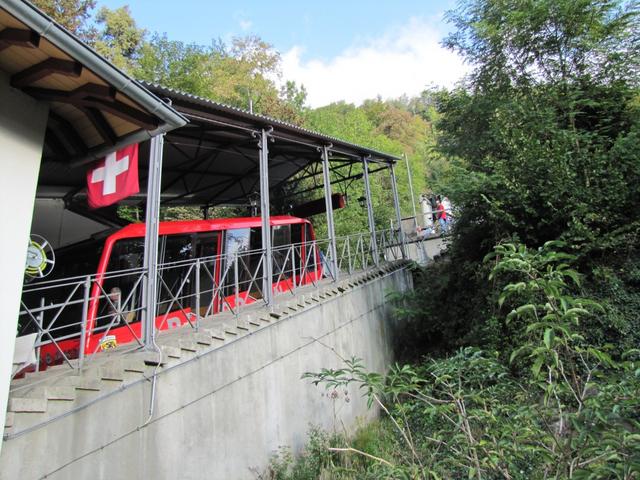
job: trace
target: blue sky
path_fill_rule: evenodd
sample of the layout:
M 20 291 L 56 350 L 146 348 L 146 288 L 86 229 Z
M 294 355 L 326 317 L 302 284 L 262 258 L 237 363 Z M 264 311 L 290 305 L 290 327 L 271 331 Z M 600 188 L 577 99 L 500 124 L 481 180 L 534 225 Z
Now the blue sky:
M 384 98 L 415 94 L 428 85 L 450 85 L 466 71 L 459 59 L 439 46 L 439 41 L 449 28 L 442 19 L 443 12 L 455 6 L 455 0 L 430 1 L 404 0 L 375 2 L 358 0 L 292 1 L 218 1 L 188 0 L 170 1 L 137 0 L 130 2 L 119 0 L 99 0 L 97 5 L 115 8 L 128 4 L 139 26 L 151 32 L 166 32 L 171 39 L 207 45 L 216 37 L 228 42 L 234 36 L 257 34 L 282 54 L 283 77 L 304 84 L 309 93 L 309 103 L 316 106 L 342 99 L 355 103 L 379 95 Z

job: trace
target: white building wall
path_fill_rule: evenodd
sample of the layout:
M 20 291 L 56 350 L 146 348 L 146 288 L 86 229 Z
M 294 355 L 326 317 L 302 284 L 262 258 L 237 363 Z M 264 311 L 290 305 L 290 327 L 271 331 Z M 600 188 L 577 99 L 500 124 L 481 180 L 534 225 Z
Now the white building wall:
M 32 233 L 43 236 L 51 245 L 55 249 L 88 239 L 95 234 L 107 230 L 109 226 L 92 220 L 65 209 L 63 200 L 57 199 L 36 199 L 31 230 Z
M 27 244 L 29 237 L 36 189 L 48 114 L 48 105 L 39 102 L 10 86 L 8 77 L 4 72 L 0 72 L 0 218 L 2 222 L 2 232 L 0 236 L 0 306 L 3 315 L 0 324 L 0 424 L 4 428 L 6 406 L 10 380 L 18 315 L 25 265 Z

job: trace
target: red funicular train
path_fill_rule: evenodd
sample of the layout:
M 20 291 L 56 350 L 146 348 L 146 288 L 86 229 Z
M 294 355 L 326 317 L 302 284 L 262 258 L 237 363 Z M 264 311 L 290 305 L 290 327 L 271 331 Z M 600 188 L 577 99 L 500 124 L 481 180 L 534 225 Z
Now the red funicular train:
M 204 316 L 235 308 L 236 303 L 248 304 L 261 299 L 263 285 L 261 217 L 161 222 L 159 228 L 158 316 L 154 319 L 158 330 L 176 328 L 192 320 L 198 307 L 200 315 Z M 117 345 L 133 342 L 141 334 L 142 276 L 145 224 L 140 223 L 129 225 L 108 236 L 102 245 L 95 244 L 60 252 L 58 258 L 63 260 L 56 277 L 97 273 L 92 284 L 86 319 L 85 353 L 89 354 L 99 351 L 106 335 Z M 316 281 L 323 275 L 319 251 L 313 247 L 315 236 L 311 223 L 305 219 L 289 216 L 271 216 L 273 258 L 272 290 L 281 292 Z M 75 327 L 57 327 L 60 340 L 42 345 L 40 349 L 40 368 L 63 362 L 60 350 L 69 358 L 77 358 L 80 347 L 80 330 L 76 322 Z M 75 309 L 75 321 L 82 316 L 79 305 L 67 308 L 70 312 Z M 196 271 L 194 264 L 199 257 L 203 262 Z M 99 257 L 97 269 L 92 266 L 92 260 Z M 239 258 L 236 266 L 232 265 L 234 258 Z

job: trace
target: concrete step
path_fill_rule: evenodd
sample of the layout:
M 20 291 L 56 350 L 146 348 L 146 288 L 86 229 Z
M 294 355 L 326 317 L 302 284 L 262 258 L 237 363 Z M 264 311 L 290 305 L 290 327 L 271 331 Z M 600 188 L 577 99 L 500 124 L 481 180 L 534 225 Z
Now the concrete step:
M 196 343 L 200 345 L 208 346 L 212 344 L 213 340 L 211 335 L 205 332 L 200 331 L 192 334 Z
M 15 412 L 8 411 L 7 413 L 6 411 L 5 422 L 5 432 L 12 427 L 13 427 L 14 424 Z
M 145 363 L 144 359 L 140 357 L 134 358 L 123 358 L 122 361 L 123 370 L 126 372 L 141 373 L 143 374 L 147 372 L 148 368 Z
M 166 339 L 166 345 L 174 347 L 179 349 L 185 352 L 198 352 L 198 346 L 195 340 L 186 336 L 181 337 Z
M 7 411 L 17 413 L 45 413 L 47 409 L 47 400 L 43 395 L 41 398 L 29 397 L 13 397 L 9 399 L 8 407 Z
M 235 326 L 226 323 L 222 325 L 222 331 L 224 332 L 225 336 L 229 335 L 233 338 L 238 337 L 240 333 Z
M 244 332 L 248 332 L 251 328 L 250 324 L 249 324 L 245 318 L 240 318 L 236 320 L 236 325 L 235 325 L 238 330 L 243 330 Z
M 220 327 L 213 327 L 211 328 L 205 328 L 201 329 L 201 332 L 211 337 L 212 341 L 218 343 L 224 342 L 226 337 L 222 328 Z
M 123 366 L 113 363 L 111 364 L 106 364 L 98 369 L 99 378 L 104 381 L 117 382 L 123 382 L 125 379 Z
M 162 351 L 163 355 L 163 358 L 168 360 L 171 359 L 180 359 L 182 355 L 181 350 L 179 347 L 177 347 L 169 345 L 161 345 L 160 347 Z
M 49 386 L 44 388 L 45 392 L 44 392 L 46 400 L 63 401 L 74 401 L 76 398 L 76 391 L 75 387 L 69 386 L 59 385 L 54 386 Z
M 250 327 L 261 327 L 262 325 L 259 319 L 258 320 L 255 316 L 247 315 L 245 318 L 246 321 Z

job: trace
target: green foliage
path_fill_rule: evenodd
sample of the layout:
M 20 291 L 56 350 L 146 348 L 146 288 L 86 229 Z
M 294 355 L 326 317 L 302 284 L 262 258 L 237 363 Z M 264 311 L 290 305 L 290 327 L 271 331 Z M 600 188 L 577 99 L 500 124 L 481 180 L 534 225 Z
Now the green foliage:
M 640 227 L 640 153 L 638 96 L 639 24 L 637 3 L 612 0 L 468 0 L 447 15 L 455 28 L 443 43 L 462 55 L 475 68 L 463 84 L 451 91 L 433 91 L 424 93 L 437 108 L 435 120 L 438 150 L 451 161 L 441 166 L 437 160 L 430 165 L 437 170 L 428 178 L 433 190 L 446 192 L 459 211 L 448 253 L 449 264 L 434 267 L 418 277 L 419 287 L 411 306 L 431 339 L 443 338 L 442 348 L 473 344 L 503 352 L 523 339 L 518 321 L 506 326 L 496 309 L 497 281 L 487 282 L 484 257 L 497 243 L 514 238 L 535 248 L 558 238 L 567 243 L 567 251 L 577 256 L 573 268 L 585 275 L 584 289 L 595 295 L 609 314 L 591 318 L 587 338 L 615 344 L 637 345 L 638 305 L 631 276 L 618 272 L 624 263 L 630 271 L 637 265 Z
M 89 21 L 96 4 L 96 0 L 34 0 L 32 3 L 47 14 L 54 20 L 68 30 L 86 40 L 92 40 L 94 33 Z
M 603 247 L 602 236 L 613 245 L 622 225 L 636 222 L 640 165 L 637 161 L 637 71 L 640 62 L 638 9 L 636 4 L 609 0 L 535 1 L 471 0 L 448 16 L 457 29 L 444 43 L 476 66 L 466 87 L 438 95 L 440 146 L 448 154 L 459 158 L 460 169 L 472 175 L 471 182 L 456 174 L 447 190 L 466 218 L 460 226 L 473 231 L 483 227 L 492 241 L 484 244 L 484 249 L 515 232 L 526 244 L 541 245 L 548 240 L 563 238 L 583 255 Z
M 331 452 L 331 448 L 341 443 L 341 438 L 337 435 L 330 435 L 312 426 L 308 435 L 308 442 L 303 452 L 295 458 L 288 447 L 281 447 L 277 454 L 273 456 L 268 469 L 264 474 L 257 476 L 261 480 L 314 480 L 320 478 L 324 472 L 336 465 L 337 454 Z
M 128 6 L 124 6 L 120 8 L 112 10 L 106 7 L 102 7 L 96 16 L 96 22 L 101 28 L 99 34 L 94 43 L 96 51 L 107 58 L 115 65 L 124 70 L 130 70 L 135 62 L 144 41 L 146 33 L 143 29 L 138 28 L 135 21 L 132 17 Z
M 640 472 L 640 350 L 631 350 L 623 354 L 610 355 L 606 347 L 589 344 L 582 333 L 588 327 L 587 318 L 605 314 L 599 303 L 572 295 L 572 289 L 581 282 L 580 275 L 568 264 L 576 258 L 559 250 L 564 244 L 551 242 L 533 251 L 518 243 L 499 244 L 485 260 L 492 265 L 490 277 L 505 277 L 510 280 L 500 290 L 499 305 L 512 305 L 505 322 L 520 322 L 522 344 L 512 345 L 510 361 L 502 360 L 500 355 L 467 346 L 448 358 L 427 361 L 417 366 L 394 366 L 385 377 L 367 372 L 359 359 L 346 360 L 344 367 L 307 373 L 305 377 L 328 389 L 340 388 L 352 383 L 358 385 L 371 404 L 375 404 L 385 413 L 387 433 L 383 444 L 376 443 L 368 452 L 356 449 L 366 459 L 376 459 L 360 478 L 508 478 L 512 479 L 575 478 L 637 478 Z
M 233 38 L 230 46 L 219 40 L 210 47 L 170 40 L 166 35 L 155 34 L 141 48 L 133 73 L 138 78 L 223 103 L 249 110 L 250 101 L 255 112 L 276 117 L 282 120 L 301 124 L 306 94 L 303 86 L 298 87 L 294 82 L 288 82 L 280 91 L 273 79 L 280 77 L 280 55 L 267 43 L 255 36 Z

